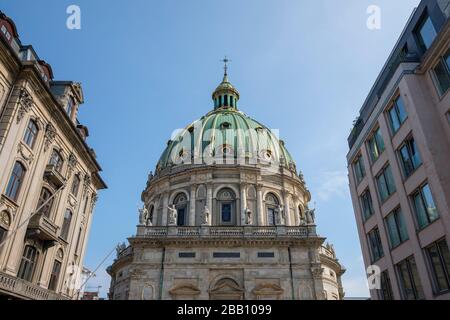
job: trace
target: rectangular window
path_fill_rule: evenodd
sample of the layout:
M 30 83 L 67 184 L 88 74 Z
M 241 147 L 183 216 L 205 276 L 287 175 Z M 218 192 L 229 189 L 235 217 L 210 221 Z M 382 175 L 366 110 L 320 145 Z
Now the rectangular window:
M 231 222 L 231 203 L 223 203 L 222 206 L 222 213 L 221 211 L 222 222 Z
M 61 262 L 55 260 L 52 271 L 50 277 L 50 279 L 48 289 L 52 291 L 56 291 L 59 277 L 60 272 L 61 268 Z
M 240 253 L 238 252 L 213 252 L 213 257 L 216 258 L 240 258 Z
M 376 179 L 377 181 L 378 190 L 381 201 L 384 202 L 389 198 L 389 196 L 393 194 L 396 190 L 394 179 L 389 165 L 383 169 Z
M 23 279 L 30 282 L 32 281 L 36 264 L 38 256 L 37 249 L 31 246 L 26 246 L 24 250 L 22 258 L 17 276 L 18 278 Z
M 390 108 L 388 112 L 390 120 L 391 128 L 392 129 L 393 133 L 396 133 L 405 121 L 407 117 L 407 116 L 402 98 L 399 96 L 395 101 L 391 108 Z
M 388 230 L 389 237 L 391 248 L 395 247 L 409 239 L 408 234 L 401 210 L 399 208 L 396 209 L 390 214 L 385 218 L 386 225 Z
M 400 278 L 400 283 L 405 300 L 415 300 L 424 299 L 424 296 L 422 287 L 414 257 L 412 256 L 408 258 L 397 264 L 397 267 Z
M 274 252 L 258 252 L 258 258 L 274 258 L 275 254 L 274 256 Z
M 422 20 L 417 29 L 416 34 L 419 41 L 419 45 L 420 45 L 423 51 L 426 51 L 432 44 L 437 35 L 436 29 L 435 28 L 430 18 L 427 14 Z
M 364 177 L 365 175 L 365 169 L 362 156 L 360 155 L 356 157 L 356 159 L 353 164 L 355 174 L 357 183 L 359 184 Z
M 1 227 L 0 228 L 0 243 L 5 239 L 7 234 L 7 230 Z M 3 246 L 0 246 L 0 254 L 2 251 Z
M 382 137 L 380 128 L 378 128 L 373 134 L 369 140 L 368 139 L 368 144 L 371 158 L 372 162 L 375 162 L 383 152 L 385 148 L 384 141 Z
M 380 284 L 381 286 L 379 292 L 379 299 L 382 300 L 393 300 L 393 296 L 390 279 L 389 274 L 387 269 L 380 274 Z
M 437 82 L 438 88 L 440 95 L 444 95 L 448 90 L 450 87 L 450 49 L 441 59 L 438 63 L 434 68 L 433 71 Z
M 384 252 L 383 250 L 378 228 L 376 227 L 369 232 L 368 235 L 369 244 L 372 257 L 372 262 L 374 262 L 378 260 L 384 256 Z
M 368 189 L 361 195 L 360 199 L 362 208 L 363 218 L 364 221 L 368 220 L 374 213 L 373 203 L 372 202 L 372 198 L 369 189 Z
M 403 171 L 406 178 L 408 177 L 422 164 L 420 155 L 415 142 L 414 138 L 410 137 L 412 138 L 408 138 L 400 148 L 398 152 L 399 152 L 400 157 L 402 164 Z
M 78 254 L 79 252 L 81 241 L 81 237 L 83 230 L 81 226 L 79 229 L 79 230 L 78 234 L 77 239 L 75 250 L 75 254 Z
M 196 257 L 196 253 L 194 252 L 179 252 L 179 258 L 194 258 Z
M 414 204 L 414 207 L 419 227 L 421 229 L 428 225 L 437 219 L 438 219 L 439 215 L 433 199 L 429 185 L 425 184 L 416 191 L 412 196 Z
M 436 285 L 437 291 L 440 293 L 446 292 L 450 290 L 450 254 L 446 240 L 443 239 L 439 241 L 434 243 L 428 247 L 426 249 L 432 269 L 433 274 Z

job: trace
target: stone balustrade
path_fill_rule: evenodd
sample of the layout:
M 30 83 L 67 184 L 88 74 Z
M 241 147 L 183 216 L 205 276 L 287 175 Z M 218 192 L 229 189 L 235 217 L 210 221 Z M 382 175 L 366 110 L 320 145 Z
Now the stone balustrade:
M 138 226 L 136 237 L 141 238 L 215 238 L 272 238 L 277 238 L 281 237 L 297 239 L 301 238 L 316 237 L 316 228 L 313 224 L 309 226 L 164 226 Z
M 41 287 L 19 278 L 0 272 L 0 291 L 6 292 L 20 299 L 35 300 L 67 300 L 67 298 Z

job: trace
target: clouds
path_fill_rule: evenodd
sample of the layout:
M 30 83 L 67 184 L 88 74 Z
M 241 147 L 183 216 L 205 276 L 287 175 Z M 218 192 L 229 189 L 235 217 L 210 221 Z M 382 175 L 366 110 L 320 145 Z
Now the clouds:
M 326 201 L 336 197 L 349 197 L 348 182 L 347 172 L 339 170 L 340 171 L 327 171 L 320 174 L 318 179 L 316 188 L 315 193 L 319 200 Z

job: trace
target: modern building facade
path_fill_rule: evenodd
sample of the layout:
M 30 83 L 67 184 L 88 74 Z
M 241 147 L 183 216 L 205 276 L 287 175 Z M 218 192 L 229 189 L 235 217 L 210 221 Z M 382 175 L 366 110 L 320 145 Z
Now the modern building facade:
M 99 174 L 101 170 L 93 151 L 86 143 L 88 129 L 77 121 L 77 114 L 84 99 L 81 84 L 70 81 L 54 81 L 51 66 L 39 58 L 32 46 L 22 45 L 14 22 L 0 11 L 0 244 L 0 299 L 76 299 L 77 293 L 76 275 L 82 271 L 87 241 L 98 190 L 106 187 Z
M 135 299 L 140 300 L 195 299 L 329 299 L 338 300 L 344 297 L 341 279 L 344 269 L 340 264 L 331 245 L 323 245 L 325 239 L 317 235 L 313 211 L 307 207 L 311 197 L 301 173 L 297 173 L 295 163 L 282 141 L 269 129 L 237 109 L 239 93 L 229 81 L 225 68 L 224 79 L 213 93 L 214 109 L 198 120 L 185 127 L 169 140 L 156 168 L 156 173 L 149 175 L 146 189 L 142 193 L 144 207 L 140 212 L 136 235 L 128 239 L 131 245 L 119 247 L 117 258 L 108 270 L 111 277 L 110 299 L 118 300 Z
M 360 112 L 348 140 L 350 149 L 347 156 L 350 188 L 365 265 L 377 265 L 381 270 L 380 288 L 371 290 L 371 299 L 450 299 L 450 91 L 450 0 L 423 0 L 412 14 L 402 34 L 375 83 Z

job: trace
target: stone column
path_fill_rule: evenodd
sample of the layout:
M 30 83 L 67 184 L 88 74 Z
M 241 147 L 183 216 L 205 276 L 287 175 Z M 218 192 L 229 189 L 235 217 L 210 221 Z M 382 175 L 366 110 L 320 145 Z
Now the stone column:
M 244 183 L 241 184 L 241 190 L 240 188 L 241 194 L 241 225 L 246 225 L 246 214 L 247 202 L 246 191 L 247 185 Z
M 208 183 L 207 186 L 207 198 L 206 200 L 207 206 L 210 212 L 210 222 L 209 220 L 210 225 L 212 225 L 214 220 L 213 221 L 215 215 L 212 207 L 213 189 L 213 185 L 210 183 Z
M 300 215 L 298 202 L 295 207 L 295 217 L 294 221 L 295 225 L 298 225 L 296 226 L 300 225 Z
M 196 200 L 196 189 L 197 187 L 194 183 L 192 186 L 191 184 L 190 197 L 190 203 L 189 220 L 188 225 L 193 226 L 195 226 L 195 222 Z
M 168 191 L 163 193 L 163 200 L 162 217 L 162 226 L 166 226 L 167 224 L 168 207 L 169 203 L 169 193 Z
M 286 191 L 283 192 L 284 200 L 284 209 L 285 219 L 284 224 L 288 226 L 292 225 L 291 222 L 290 210 L 289 201 L 289 193 Z
M 263 226 L 265 222 L 264 214 L 264 209 L 262 195 L 262 186 L 263 185 L 259 184 L 255 187 L 257 187 L 257 202 L 258 220 L 257 218 L 258 224 L 259 226 Z

